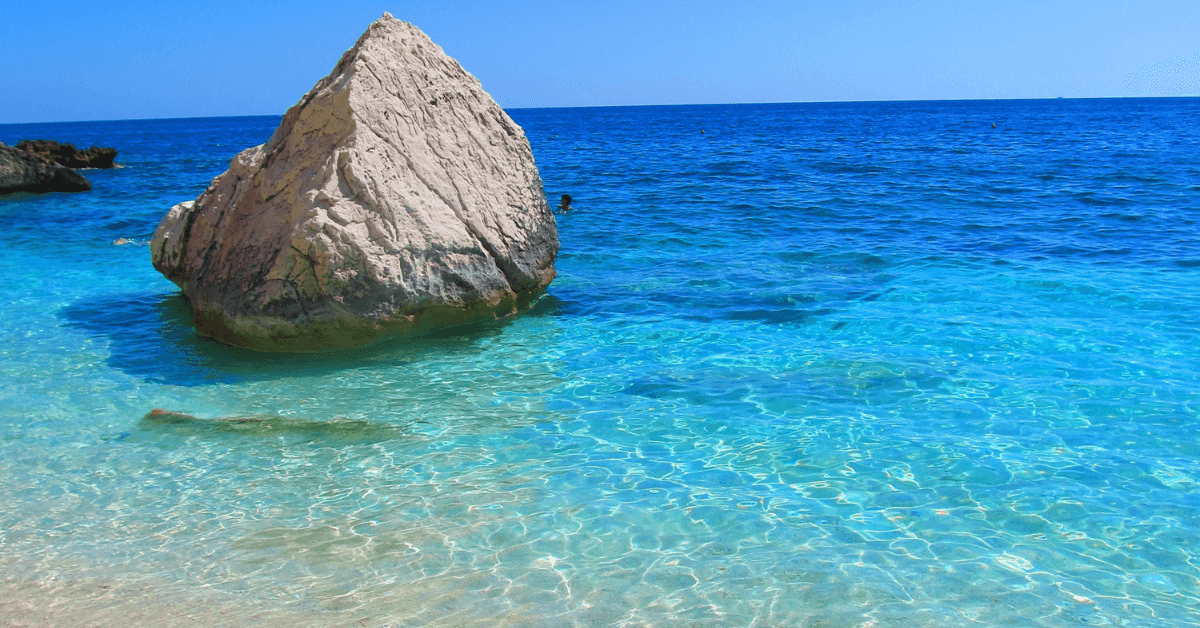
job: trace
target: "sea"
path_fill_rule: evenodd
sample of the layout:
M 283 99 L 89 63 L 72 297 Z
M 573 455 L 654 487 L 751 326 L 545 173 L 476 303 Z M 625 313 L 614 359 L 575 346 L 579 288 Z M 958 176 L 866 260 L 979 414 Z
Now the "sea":
M 1200 98 L 666 106 L 511 110 L 528 135 L 551 205 L 570 193 L 573 209 L 556 217 L 561 240 L 555 281 L 529 311 L 502 321 L 319 354 L 263 354 L 198 338 L 177 288 L 151 267 L 148 240 L 170 206 L 196 197 L 239 151 L 268 140 L 278 116 L 0 125 L 0 143 L 39 138 L 118 148 L 118 170 L 85 170 L 92 192 L 0 197 L 0 624 L 31 626 L 591 626 L 720 627 L 1200 626 Z M 155 407 L 192 417 L 150 416 Z

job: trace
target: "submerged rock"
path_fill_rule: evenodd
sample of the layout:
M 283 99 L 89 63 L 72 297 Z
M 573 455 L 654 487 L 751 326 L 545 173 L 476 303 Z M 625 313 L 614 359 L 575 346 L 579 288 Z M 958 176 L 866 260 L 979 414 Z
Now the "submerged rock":
M 117 152 L 114 148 L 93 146 L 84 150 L 77 149 L 70 143 L 63 144 L 52 140 L 21 140 L 15 147 L 19 149 L 69 168 L 113 168 Z
M 76 171 L 10 146 L 0 144 L 0 194 L 23 192 L 41 193 L 52 192 L 78 192 L 91 190 L 91 183 Z
M 480 83 L 415 27 L 385 14 L 345 53 L 332 72 L 289 110 L 267 144 L 242 151 L 199 198 L 174 206 L 159 224 L 151 245 L 154 267 L 180 286 L 193 312 L 198 332 L 231 344 L 269 351 L 303 351 L 364 344 L 384 334 L 404 334 L 512 314 L 539 295 L 554 277 L 558 235 L 524 131 L 482 90 Z
M 233 433 L 249 435 L 284 437 L 305 440 L 340 441 L 344 443 L 361 443 L 378 442 L 404 436 L 405 429 L 371 421 L 347 419 L 330 419 L 326 420 L 265 415 L 202 418 L 179 412 L 155 408 L 140 419 L 139 427 L 146 430 L 161 431 L 175 430 L 189 434 L 208 434 L 219 436 Z

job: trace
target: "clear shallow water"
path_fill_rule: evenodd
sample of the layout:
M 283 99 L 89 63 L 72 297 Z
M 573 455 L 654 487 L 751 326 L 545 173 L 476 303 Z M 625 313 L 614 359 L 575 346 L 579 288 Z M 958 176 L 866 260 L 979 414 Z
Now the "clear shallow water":
M 0 199 L 0 496 L 0 566 L 8 596 L 29 598 L 45 614 L 56 597 L 65 617 L 132 617 L 159 603 L 146 622 L 190 614 L 200 624 L 454 625 L 854 626 L 1079 625 L 1200 625 L 1200 295 L 1200 166 L 1196 165 L 1198 99 L 712 106 L 513 111 L 530 138 L 550 198 L 571 192 L 578 210 L 560 217 L 559 276 L 535 311 L 500 325 L 319 356 L 266 356 L 196 340 L 173 286 L 151 269 L 146 241 L 169 205 L 196 196 L 240 148 L 265 141 L 278 119 L 255 118 L 0 126 L 0 142 L 39 137 L 118 147 L 123 170 L 88 172 L 94 192 Z M 153 406 L 189 413 L 203 421 L 175 422 L 145 418 Z

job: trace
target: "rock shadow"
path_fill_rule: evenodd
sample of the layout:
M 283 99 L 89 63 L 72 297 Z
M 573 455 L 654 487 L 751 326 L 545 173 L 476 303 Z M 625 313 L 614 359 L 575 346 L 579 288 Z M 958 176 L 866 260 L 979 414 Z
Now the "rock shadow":
M 459 352 L 480 352 L 480 340 L 499 334 L 510 319 L 460 326 L 413 338 L 392 338 L 362 347 L 314 353 L 264 353 L 233 347 L 199 336 L 195 331 L 189 310 L 179 293 L 124 294 L 84 300 L 61 310 L 66 326 L 108 341 L 111 352 L 106 365 L 147 381 L 180 386 L 201 386 L 222 383 L 235 383 L 324 374 L 373 362 L 400 363 L 415 361 L 430 355 Z M 547 304 L 530 313 L 544 312 Z

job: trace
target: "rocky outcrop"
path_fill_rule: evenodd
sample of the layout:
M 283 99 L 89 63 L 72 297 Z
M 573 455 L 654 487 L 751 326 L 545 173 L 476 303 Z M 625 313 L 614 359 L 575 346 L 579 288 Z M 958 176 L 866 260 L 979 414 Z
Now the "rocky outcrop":
M 92 190 L 90 182 L 71 168 L 65 167 L 13 147 L 0 144 L 0 194 L 19 192 L 45 193 L 50 192 L 76 192 Z
M 21 140 L 15 147 L 68 168 L 113 168 L 117 151 L 113 148 L 93 146 L 85 150 L 76 149 L 73 145 L 68 143 L 64 144 L 51 140 Z
M 345 53 L 332 72 L 290 109 L 267 144 L 242 151 L 198 199 L 175 205 L 161 221 L 151 244 L 154 267 L 180 286 L 193 312 L 198 332 L 231 344 L 269 351 L 304 351 L 365 344 L 383 335 L 419 333 L 429 329 L 513 314 L 540 294 L 552 280 L 559 238 L 527 140 L 522 131 L 482 88 L 479 82 L 414 26 L 384 15 Z

